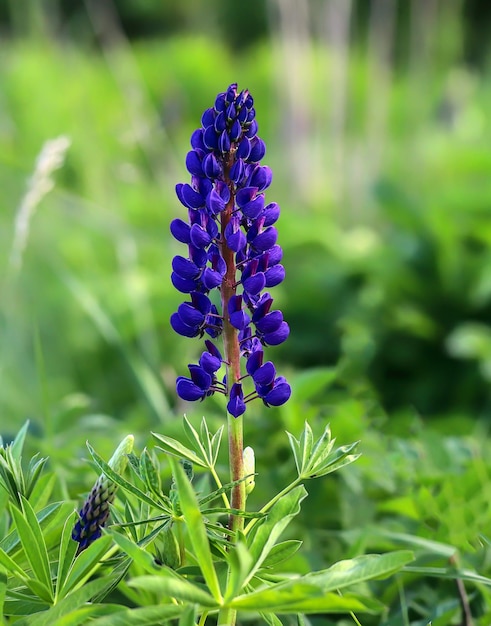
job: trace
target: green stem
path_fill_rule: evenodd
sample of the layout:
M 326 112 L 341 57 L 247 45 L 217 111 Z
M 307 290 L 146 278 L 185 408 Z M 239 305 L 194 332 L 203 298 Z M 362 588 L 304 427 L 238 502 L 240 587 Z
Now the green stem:
M 210 464 L 209 468 L 210 472 L 213 477 L 218 488 L 218 489 L 222 489 L 223 486 L 214 466 Z M 229 500 L 225 492 L 222 492 L 222 499 L 226 508 L 230 509 L 231 507 Z

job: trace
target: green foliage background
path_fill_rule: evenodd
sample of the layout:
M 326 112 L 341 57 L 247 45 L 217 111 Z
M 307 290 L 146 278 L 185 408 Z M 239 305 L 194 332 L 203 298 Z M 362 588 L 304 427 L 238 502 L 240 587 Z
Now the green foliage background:
M 171 257 L 181 249 L 170 237 L 168 223 L 182 213 L 173 185 L 188 178 L 184 165 L 190 134 L 217 93 L 235 80 L 252 91 L 274 181 L 267 197 L 283 207 L 279 229 L 288 279 L 276 290 L 276 303 L 292 326 L 288 343 L 274 350 L 279 369 L 292 381 L 293 401 L 276 411 L 257 406 L 247 414 L 246 443 L 255 447 L 259 473 L 253 497 L 257 504 L 292 471 L 284 429 L 298 434 L 306 418 L 319 427 L 329 421 L 339 443 L 362 440 L 363 458 L 334 478 L 315 484 L 299 522 L 307 551 L 296 565 L 301 571 L 375 549 L 414 544 L 415 538 L 436 542 L 441 548 L 425 551 L 424 564 L 442 565 L 457 550 L 465 565 L 489 576 L 489 554 L 481 537 L 490 537 L 490 473 L 491 283 L 491 86 L 485 47 L 480 47 L 480 67 L 467 65 L 464 2 L 401 3 L 397 12 L 375 15 L 376 1 L 363 9 L 353 4 L 351 37 L 343 36 L 330 3 L 293 3 L 262 5 L 261 26 L 221 38 L 221 22 L 189 3 L 182 4 L 183 14 L 155 21 L 149 37 L 126 38 L 155 3 L 85 4 L 72 13 L 60 2 L 54 14 L 44 2 L 4 7 L 10 26 L 0 44 L 0 433 L 8 439 L 29 417 L 33 448 L 50 457 L 60 496 L 77 498 L 95 479 L 84 459 L 86 438 L 107 458 L 119 438 L 132 431 L 143 448 L 152 428 L 177 437 L 183 412 L 197 421 L 203 413 L 218 426 L 223 421 L 224 405 L 214 397 L 204 405 L 181 406 L 174 394 L 174 380 L 199 353 L 199 344 L 173 335 L 167 321 L 181 300 L 169 281 Z M 413 577 L 384 586 L 382 599 L 396 608 L 389 624 L 457 623 L 460 608 L 451 581 Z M 21 268 L 11 262 L 15 221 L 43 143 L 64 134 L 71 139 L 64 164 L 54 175 L 56 185 L 40 202 L 31 218 Z M 469 591 L 478 624 L 490 624 L 489 592 L 477 586 Z

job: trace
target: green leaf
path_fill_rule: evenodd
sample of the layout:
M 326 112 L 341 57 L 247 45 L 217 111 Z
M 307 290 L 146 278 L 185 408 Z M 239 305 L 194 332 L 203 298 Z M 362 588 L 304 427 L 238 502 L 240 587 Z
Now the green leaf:
M 26 421 L 24 425 L 20 429 L 11 445 L 9 447 L 11 451 L 13 459 L 19 463 L 20 463 L 22 457 L 22 453 L 27 433 L 29 426 L 29 421 Z
M 59 592 L 62 597 L 66 596 L 69 592 L 90 576 L 95 572 L 102 558 L 106 554 L 112 543 L 112 537 L 105 535 L 96 540 L 86 549 L 81 552 L 72 564 L 66 577 L 64 584 Z
M 212 465 L 214 466 L 216 465 L 224 429 L 223 424 L 218 430 L 212 437 L 211 441 L 212 455 Z
M 286 431 L 294 456 L 298 476 L 300 476 L 302 472 L 303 461 L 302 457 L 302 453 L 300 443 L 292 434 Z
M 193 547 L 196 559 L 211 593 L 218 603 L 221 603 L 222 599 L 221 593 L 217 576 L 213 562 L 205 526 L 194 491 L 181 466 L 173 457 L 169 457 L 170 462 L 174 478 L 178 489 L 180 506 L 184 516 L 191 543 Z
M 183 425 L 185 433 L 191 445 L 199 456 L 201 454 L 201 458 L 205 463 L 208 468 L 209 465 L 209 460 L 207 452 L 204 448 L 203 444 L 196 430 L 189 421 L 185 415 L 183 421 Z M 208 445 L 209 441 L 206 441 L 206 445 Z
M 159 441 L 161 445 L 157 447 L 165 452 L 173 454 L 180 458 L 184 458 L 201 467 L 208 468 L 208 464 L 202 460 L 191 450 L 183 445 L 178 441 L 170 437 L 152 432 L 151 434 Z
M 298 540 L 288 540 L 274 545 L 264 561 L 262 567 L 266 568 L 274 566 L 292 557 L 298 550 L 301 546 L 303 542 Z
M 36 510 L 46 506 L 49 501 L 54 488 L 57 482 L 57 477 L 55 473 L 49 473 L 36 478 L 34 482 L 31 483 L 32 489 L 28 489 L 28 499 L 31 504 L 32 508 Z
M 300 503 L 308 495 L 303 485 L 299 485 L 275 503 L 268 513 L 266 518 L 257 522 L 248 538 L 249 544 L 249 548 L 254 564 L 245 583 L 247 583 L 261 566 L 282 533 L 291 521 L 300 511 Z
M 342 595 L 335 593 L 325 593 L 318 587 L 305 583 L 302 578 L 247 594 L 239 597 L 229 604 L 234 609 L 244 611 L 261 611 L 272 613 L 292 614 L 297 613 L 331 613 L 366 612 L 380 612 L 385 608 L 383 604 L 373 599 L 350 594 Z
M 309 462 L 311 455 L 313 444 L 313 433 L 311 428 L 307 421 L 305 422 L 304 429 L 301 435 L 300 440 L 300 446 L 302 457 L 302 474 Z
M 365 555 L 348 560 L 339 561 L 329 568 L 324 570 L 305 575 L 302 579 L 309 584 L 314 584 L 322 588 L 325 592 L 337 590 L 365 581 L 374 579 L 385 578 L 398 571 L 408 563 L 414 560 L 414 554 L 410 551 L 402 550 L 381 555 Z
M 132 609 L 127 609 L 113 616 L 100 618 L 90 622 L 91 626 L 159 626 L 171 619 L 179 617 L 184 608 L 182 605 L 178 606 L 172 606 L 158 605 Z
M 74 512 L 66 519 L 63 529 L 60 544 L 58 566 L 56 584 L 56 592 L 58 600 L 62 597 L 60 593 L 65 583 L 68 572 L 74 560 L 78 545 L 71 537 L 72 531 L 78 517 L 76 512 Z
M 49 559 L 44 537 L 35 514 L 30 504 L 25 497 L 21 495 L 22 512 L 15 507 L 11 506 L 11 513 L 15 523 L 25 555 L 37 580 L 50 591 L 50 597 L 45 599 L 51 601 L 53 598 L 53 588 L 50 570 Z
M 181 601 L 194 603 L 209 608 L 217 608 L 218 604 L 214 598 L 204 590 L 168 568 L 162 567 L 158 575 L 150 576 L 143 576 L 131 579 L 128 584 L 133 587 L 144 589 L 162 596 L 174 598 Z

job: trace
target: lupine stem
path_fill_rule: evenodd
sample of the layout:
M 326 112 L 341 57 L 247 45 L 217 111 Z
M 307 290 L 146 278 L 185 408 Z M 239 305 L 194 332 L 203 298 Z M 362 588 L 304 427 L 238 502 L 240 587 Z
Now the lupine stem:
M 231 191 L 230 198 L 222 214 L 221 225 L 221 241 L 220 250 L 226 265 L 226 272 L 221 287 L 221 294 L 223 318 L 223 335 L 225 358 L 227 366 L 227 386 L 230 391 L 233 383 L 238 382 L 241 376 L 240 359 L 240 348 L 238 338 L 238 331 L 231 325 L 228 313 L 228 305 L 231 297 L 236 294 L 236 267 L 234 253 L 226 244 L 225 230 L 231 218 L 235 203 L 234 187 L 229 178 L 230 167 L 233 163 L 233 158 L 231 154 L 224 168 L 224 179 Z M 228 419 L 229 458 L 231 482 L 242 481 L 233 487 L 231 497 L 231 505 L 233 509 L 243 510 L 245 506 L 245 491 L 243 457 L 243 416 L 235 417 L 229 414 Z M 234 531 L 243 528 L 243 518 L 240 516 L 230 515 L 229 528 Z

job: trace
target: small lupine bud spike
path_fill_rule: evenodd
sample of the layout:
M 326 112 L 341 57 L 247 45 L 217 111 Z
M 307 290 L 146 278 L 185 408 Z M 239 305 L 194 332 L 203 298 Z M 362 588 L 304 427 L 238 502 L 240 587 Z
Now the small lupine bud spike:
M 85 549 L 102 534 L 102 530 L 109 516 L 110 506 L 114 499 L 117 488 L 117 485 L 104 474 L 101 474 L 92 488 L 79 513 L 79 518 L 72 532 L 72 539 L 79 543 L 77 554 Z M 134 439 L 133 435 L 128 435 L 118 446 L 108 463 L 112 470 L 119 474 L 123 474 L 128 462 L 128 455 L 133 451 Z

